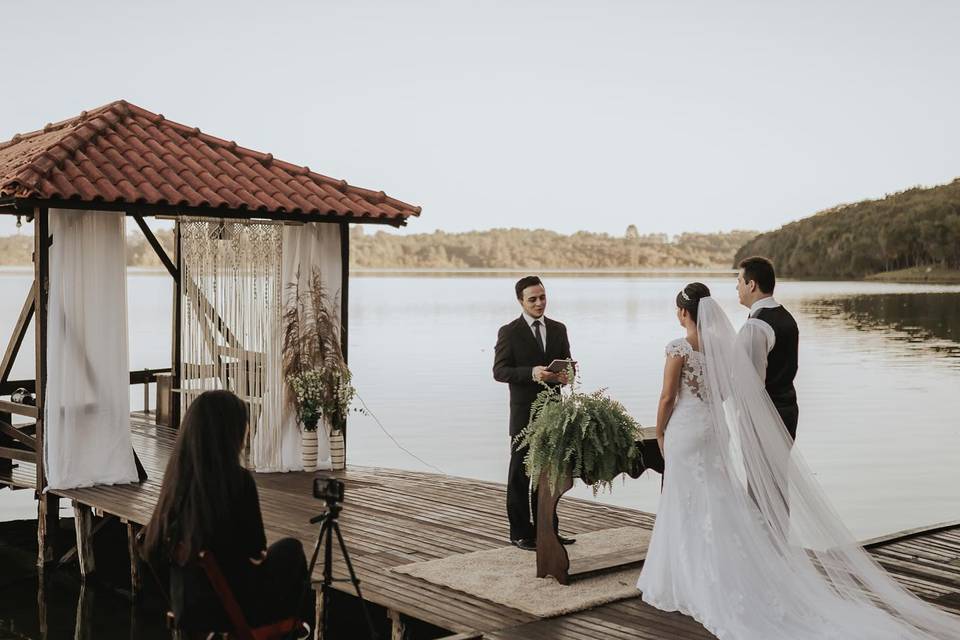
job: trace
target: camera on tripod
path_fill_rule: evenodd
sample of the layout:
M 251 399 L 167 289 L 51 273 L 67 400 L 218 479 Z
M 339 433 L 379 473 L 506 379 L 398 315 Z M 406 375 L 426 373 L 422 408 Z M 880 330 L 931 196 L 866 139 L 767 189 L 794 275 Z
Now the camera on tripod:
M 319 622 L 318 637 L 329 637 L 330 592 L 335 581 L 333 574 L 333 549 L 335 536 L 348 571 L 350 581 L 353 585 L 361 605 L 369 636 L 373 640 L 379 639 L 360 590 L 360 581 L 356 575 L 339 527 L 338 520 L 342 508 L 345 486 L 343 481 L 333 477 L 320 476 L 313 479 L 313 494 L 315 498 L 326 502 L 326 512 L 309 519 L 311 524 L 322 523 L 308 568 L 308 573 L 312 576 L 322 546 L 323 548 L 323 577 L 321 582 L 322 606 L 322 617 Z M 307 592 L 307 584 L 300 598 L 303 603 Z
M 336 478 L 328 477 L 315 477 L 313 484 L 313 494 L 316 499 L 324 500 L 329 504 L 336 504 L 344 501 L 344 495 L 345 487 L 344 482 Z

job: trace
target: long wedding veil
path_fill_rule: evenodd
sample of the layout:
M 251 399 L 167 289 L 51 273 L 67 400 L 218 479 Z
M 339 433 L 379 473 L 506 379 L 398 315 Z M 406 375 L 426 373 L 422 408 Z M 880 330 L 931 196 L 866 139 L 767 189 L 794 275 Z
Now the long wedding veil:
M 711 296 L 699 300 L 698 329 L 710 396 L 710 407 L 723 462 L 731 481 L 740 513 L 762 525 L 741 527 L 745 539 L 738 541 L 777 583 L 775 591 L 789 599 L 765 611 L 749 611 L 746 615 L 779 615 L 785 607 L 809 620 L 812 627 L 839 629 L 838 638 L 960 638 L 960 618 L 918 599 L 893 579 L 859 544 L 840 518 L 792 442 L 746 351 L 736 346 L 736 333 L 727 315 Z

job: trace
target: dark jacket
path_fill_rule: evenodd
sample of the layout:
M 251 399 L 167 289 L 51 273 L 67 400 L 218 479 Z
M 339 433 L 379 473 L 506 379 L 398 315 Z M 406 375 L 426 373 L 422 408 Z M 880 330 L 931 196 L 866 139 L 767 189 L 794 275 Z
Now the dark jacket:
M 535 366 L 545 366 L 555 359 L 567 359 L 571 357 L 569 342 L 565 325 L 545 317 L 546 337 L 546 353 L 542 352 L 532 331 L 522 315 L 515 320 L 499 329 L 494 358 L 493 375 L 495 380 L 509 384 L 511 412 L 510 435 L 514 435 L 525 426 L 529 418 L 530 407 L 538 394 L 543 388 L 541 384 L 533 380 L 532 371 Z

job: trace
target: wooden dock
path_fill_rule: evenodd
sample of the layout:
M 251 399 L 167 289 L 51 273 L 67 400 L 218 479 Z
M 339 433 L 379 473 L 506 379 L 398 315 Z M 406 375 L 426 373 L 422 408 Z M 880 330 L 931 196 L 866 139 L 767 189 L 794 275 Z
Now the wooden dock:
M 416 618 L 464 638 L 485 638 L 501 640 L 591 638 L 694 639 L 714 637 L 686 615 L 663 613 L 633 598 L 550 619 L 539 619 L 522 611 L 388 570 L 395 566 L 507 545 L 508 531 L 504 511 L 505 485 L 440 475 L 378 468 L 352 467 L 340 474 L 347 488 L 340 524 L 366 599 L 384 608 L 394 622 L 394 638 L 402 638 L 405 625 Z M 901 583 L 925 599 L 960 615 L 960 526 L 960 522 L 876 540 L 869 544 L 872 553 Z M 134 414 L 130 420 L 134 445 L 150 477 L 144 484 L 99 487 L 55 492 L 78 506 L 79 528 L 90 527 L 91 516 L 114 515 L 135 529 L 148 521 L 159 493 L 164 469 L 176 432 L 153 424 L 146 416 Z M 311 550 L 318 530 L 307 521 L 323 510 L 323 503 L 312 498 L 312 473 L 256 474 L 268 541 L 293 535 Z M 626 526 L 653 528 L 653 514 L 565 497 L 559 508 L 563 533 L 574 534 Z M 33 488 L 36 475 L 31 464 L 22 464 L 0 482 Z M 339 559 L 334 572 L 341 578 L 347 573 Z M 338 583 L 335 588 L 352 594 L 350 583 Z

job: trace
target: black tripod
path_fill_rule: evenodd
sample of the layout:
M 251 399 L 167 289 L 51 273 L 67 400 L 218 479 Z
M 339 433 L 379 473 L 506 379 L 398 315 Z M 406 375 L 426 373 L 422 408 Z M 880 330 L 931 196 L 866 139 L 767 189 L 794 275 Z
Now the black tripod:
M 347 580 L 333 578 L 333 536 L 335 532 L 341 552 L 349 573 L 349 580 L 353 585 L 359 598 L 370 640 L 379 640 L 376 633 L 360 589 L 360 582 L 355 573 L 338 524 L 338 517 L 343 507 L 331 496 L 326 496 L 327 510 L 323 513 L 311 519 L 310 524 L 322 523 L 320 529 L 308 571 L 308 576 L 312 576 L 318 557 L 321 545 L 324 544 L 324 563 L 323 578 L 321 584 L 321 600 L 322 612 L 318 630 L 325 640 L 329 639 L 328 632 L 330 608 L 330 592 L 333 582 Z

